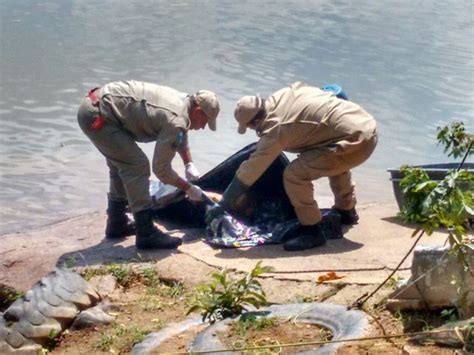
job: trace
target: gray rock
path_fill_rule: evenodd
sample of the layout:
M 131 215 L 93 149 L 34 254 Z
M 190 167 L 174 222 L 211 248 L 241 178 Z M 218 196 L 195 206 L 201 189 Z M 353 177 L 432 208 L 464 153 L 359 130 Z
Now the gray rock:
M 0 317 L 0 354 L 37 354 L 42 347 L 31 340 L 24 337 L 19 333 L 7 327 L 7 326 L 3 317 Z
M 12 331 L 16 331 L 26 338 L 31 339 L 36 342 L 42 344 L 49 338 L 57 335 L 61 333 L 62 329 L 61 324 L 57 321 L 53 319 L 48 318 L 45 322 L 39 325 L 34 325 L 30 323 L 25 319 L 15 323 L 11 327 Z
M 103 297 L 104 297 L 109 295 L 115 291 L 117 287 L 117 278 L 112 275 L 98 275 L 100 276 L 96 276 L 92 277 L 89 283 L 96 288 L 97 292 Z
M 77 274 L 68 270 L 58 269 L 44 277 L 31 288 L 24 296 L 17 299 L 0 317 L 0 353 L 29 353 L 36 354 L 49 339 L 59 334 L 72 323 L 81 310 L 93 306 L 101 299 L 97 291 Z M 111 321 L 109 317 L 99 307 L 94 319 L 103 322 Z
M 468 318 L 474 316 L 474 276 L 460 264 L 455 255 L 448 253 L 450 247 L 438 246 L 419 246 L 415 248 L 411 270 L 412 274 L 410 278 L 399 285 L 389 298 L 386 306 L 390 309 L 437 309 L 455 306 L 463 318 Z M 474 252 L 470 249 L 467 259 L 468 265 L 474 265 Z
M 108 306 L 105 307 L 101 305 L 96 305 L 98 306 L 93 307 L 81 312 L 76 318 L 73 323 L 71 327 L 73 330 L 85 328 L 92 327 L 99 325 L 109 324 L 115 321 L 114 317 L 106 313 L 104 308 L 108 309 Z
M 41 285 L 42 286 L 37 289 L 42 292 L 42 298 L 48 303 L 53 306 L 59 306 L 65 301 L 60 298 L 54 293 L 54 288 L 53 284 L 54 280 L 53 278 L 43 278 L 40 283 Z

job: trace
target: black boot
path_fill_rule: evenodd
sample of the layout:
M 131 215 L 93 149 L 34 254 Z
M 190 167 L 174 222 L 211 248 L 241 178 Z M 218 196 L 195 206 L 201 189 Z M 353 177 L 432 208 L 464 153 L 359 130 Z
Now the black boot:
M 174 249 L 183 243 L 180 238 L 172 237 L 162 232 L 153 224 L 152 213 L 150 209 L 134 213 L 134 217 L 137 225 L 136 242 L 136 247 L 139 249 Z
M 355 207 L 349 210 L 344 210 L 333 207 L 334 210 L 338 212 L 341 216 L 341 224 L 346 225 L 352 225 L 357 223 L 359 219 L 359 217 L 356 211 Z
M 135 222 L 131 221 L 126 214 L 127 204 L 127 200 L 120 200 L 120 201 L 108 199 L 107 217 L 107 221 L 105 233 L 105 237 L 109 239 L 118 239 L 135 234 L 136 230 Z
M 326 243 L 326 238 L 323 232 L 319 223 L 314 225 L 304 226 L 300 226 L 297 237 L 286 241 L 283 245 L 283 248 L 287 251 L 299 251 L 321 246 Z

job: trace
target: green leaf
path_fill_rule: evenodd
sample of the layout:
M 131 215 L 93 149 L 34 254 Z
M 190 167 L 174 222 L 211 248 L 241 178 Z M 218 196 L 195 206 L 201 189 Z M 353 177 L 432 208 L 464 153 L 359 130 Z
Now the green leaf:
M 260 260 L 253 269 L 242 278 L 238 280 L 229 279 L 227 270 L 212 274 L 211 284 L 206 287 L 200 287 L 190 311 L 187 313 L 197 310 L 203 310 L 203 322 L 207 319 L 211 322 L 221 318 L 239 314 L 245 309 L 245 305 L 248 304 L 258 307 L 267 303 L 263 289 L 258 281 L 255 277 L 272 268 L 261 266 Z

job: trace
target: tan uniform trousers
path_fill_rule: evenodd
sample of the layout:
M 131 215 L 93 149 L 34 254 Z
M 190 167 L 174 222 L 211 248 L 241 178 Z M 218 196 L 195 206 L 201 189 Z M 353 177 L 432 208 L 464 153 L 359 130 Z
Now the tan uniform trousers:
M 149 192 L 149 180 L 151 172 L 149 160 L 129 133 L 116 124 L 111 123 L 107 121 L 104 126 L 99 129 L 94 129 L 90 126 L 99 113 L 98 108 L 92 105 L 91 101 L 86 97 L 80 105 L 78 113 L 78 123 L 82 130 L 88 137 L 100 152 L 105 156 L 107 164 L 109 168 L 110 181 L 109 192 L 109 198 L 118 201 L 127 199 L 131 210 L 134 213 L 150 208 L 152 204 Z
M 312 225 L 321 221 L 322 217 L 317 203 L 314 198 L 314 191 L 312 181 L 323 177 L 328 177 L 331 189 L 335 197 L 335 207 L 339 209 L 348 210 L 356 206 L 356 200 L 354 188 L 354 183 L 352 182 L 350 169 L 362 163 L 369 158 L 375 148 L 377 141 L 376 134 L 372 139 L 363 141 L 351 147 L 351 153 L 345 154 L 337 149 L 333 151 L 325 149 L 314 149 L 303 152 L 285 169 L 283 177 L 286 192 L 295 210 L 299 222 L 303 225 Z

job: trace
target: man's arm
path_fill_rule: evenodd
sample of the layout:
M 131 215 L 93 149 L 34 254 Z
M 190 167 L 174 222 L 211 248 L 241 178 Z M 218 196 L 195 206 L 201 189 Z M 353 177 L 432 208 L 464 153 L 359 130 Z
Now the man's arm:
M 185 176 L 188 181 L 194 181 L 200 177 L 200 173 L 193 162 L 189 146 L 187 132 L 183 135 L 183 140 L 179 146 L 178 145 L 177 151 L 181 158 L 185 167 Z
M 192 159 L 191 152 L 189 147 L 188 136 L 187 132 L 183 132 L 183 136 L 182 140 L 178 146 L 177 151 L 181 158 L 184 164 L 185 165 L 192 162 L 193 161 Z
M 180 177 L 173 169 L 171 163 L 175 155 L 178 148 L 182 142 L 182 131 L 172 129 L 167 132 L 162 132 L 162 137 L 157 138 L 153 160 L 153 171 L 159 180 L 166 184 L 172 185 L 186 192 L 186 193 L 191 200 L 198 201 L 202 200 L 203 191 L 198 186 L 194 185 Z
M 235 201 L 251 187 L 266 170 L 282 151 L 282 148 L 279 142 L 277 132 L 270 135 L 262 136 L 257 144 L 256 151 L 250 155 L 249 159 L 243 162 L 240 166 L 231 182 L 226 189 L 220 202 L 206 212 L 206 222 L 209 223 L 215 218 L 227 211 L 233 210 Z

